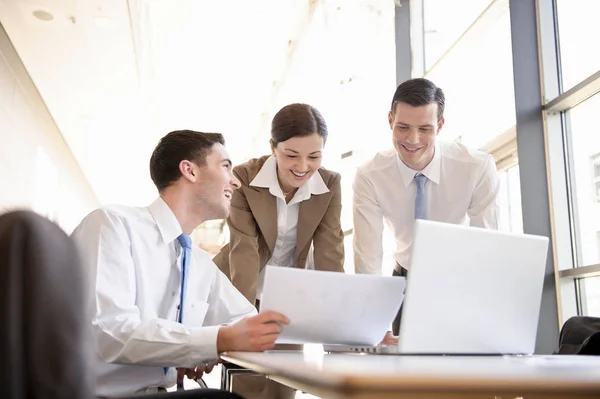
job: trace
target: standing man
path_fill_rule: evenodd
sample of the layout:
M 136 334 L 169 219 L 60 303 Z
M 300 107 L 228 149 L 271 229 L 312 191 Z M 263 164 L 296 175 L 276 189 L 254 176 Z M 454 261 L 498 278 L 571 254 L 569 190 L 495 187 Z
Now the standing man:
M 228 216 L 232 192 L 241 185 L 232 174 L 232 164 L 225 148 L 223 135 L 185 130 L 171 132 L 160 140 L 150 159 L 150 173 L 160 195 L 149 207 L 139 208 L 112 206 L 97 210 L 88 215 L 74 231 L 73 236 L 79 246 L 85 270 L 90 273 L 91 291 L 95 293 L 91 306 L 96 354 L 97 396 L 117 396 L 160 391 L 175 384 L 177 376 L 176 367 L 186 368 L 187 377 L 201 376 L 205 365 L 216 362 L 220 353 L 226 351 L 262 351 L 272 348 L 283 324 L 288 324 L 287 318 L 279 313 L 267 312 L 257 315 L 255 309 L 218 269 L 206 252 L 191 246 L 190 233 L 205 220 L 224 219 Z
M 388 117 L 395 149 L 381 152 L 357 170 L 354 185 L 354 255 L 356 273 L 381 274 L 382 264 L 382 242 L 383 220 L 389 224 L 396 238 L 395 264 L 394 275 L 405 276 L 410 268 L 410 251 L 413 239 L 414 219 L 423 219 L 497 229 L 499 212 L 498 195 L 500 185 L 494 159 L 491 155 L 464 146 L 460 143 L 436 141 L 444 123 L 445 97 L 443 91 L 428 79 L 418 78 L 406 81 L 399 85 L 393 97 Z M 401 308 L 393 324 L 394 335 L 398 335 L 401 313 Z

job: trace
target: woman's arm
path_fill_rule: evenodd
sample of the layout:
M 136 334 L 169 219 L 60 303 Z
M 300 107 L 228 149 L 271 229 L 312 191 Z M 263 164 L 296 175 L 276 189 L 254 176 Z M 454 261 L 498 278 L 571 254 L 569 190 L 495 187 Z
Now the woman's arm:
M 229 268 L 231 283 L 253 304 L 255 304 L 258 279 L 260 268 L 260 264 L 258 242 L 258 226 L 250 208 L 243 190 L 245 186 L 244 180 L 237 176 L 242 183 L 242 188 L 235 190 L 232 196 L 230 214 L 227 220 L 230 231 L 229 256 Z
M 336 173 L 332 178 L 332 182 L 330 189 L 332 196 L 330 203 L 313 236 L 315 269 L 320 270 L 344 272 L 344 235 L 341 226 L 341 210 L 342 206 L 341 197 L 341 176 Z

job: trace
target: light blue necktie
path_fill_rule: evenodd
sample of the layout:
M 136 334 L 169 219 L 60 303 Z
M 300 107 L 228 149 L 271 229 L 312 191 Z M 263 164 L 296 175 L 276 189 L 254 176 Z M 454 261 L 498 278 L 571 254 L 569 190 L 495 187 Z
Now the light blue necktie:
M 182 275 L 178 317 L 178 322 L 181 323 L 183 322 L 184 310 L 184 304 L 187 282 L 187 278 L 188 272 L 191 256 L 191 237 L 183 233 L 177 238 L 182 248 L 182 258 L 181 271 Z
M 415 219 L 427 219 L 427 208 L 426 187 L 427 177 L 424 175 L 419 173 L 413 178 L 417 186 L 417 192 L 415 200 Z
M 191 260 L 191 237 L 183 233 L 176 238 L 180 244 L 182 248 L 181 280 L 180 300 L 179 300 L 177 320 L 179 323 L 183 323 L 184 309 L 184 305 L 185 295 L 187 283 L 187 278 L 190 260 Z M 167 374 L 169 368 L 165 367 L 164 369 L 164 373 Z

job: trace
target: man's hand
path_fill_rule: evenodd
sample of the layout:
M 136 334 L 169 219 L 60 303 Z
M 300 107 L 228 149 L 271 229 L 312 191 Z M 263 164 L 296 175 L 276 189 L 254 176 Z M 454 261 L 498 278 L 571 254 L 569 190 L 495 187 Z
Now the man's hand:
M 247 351 L 260 352 L 271 349 L 275 346 L 275 341 L 282 330 L 282 325 L 289 325 L 289 319 L 281 313 L 271 311 L 267 311 L 254 316 L 243 319 L 233 325 L 221 327 L 219 330 L 217 340 L 217 349 L 219 353 L 230 351 Z
M 383 345 L 396 345 L 398 342 L 398 337 L 396 336 L 394 336 L 392 332 L 388 331 L 384 337 L 380 344 Z
M 177 368 L 178 375 L 177 376 L 177 383 L 183 383 L 184 376 L 191 380 L 197 380 L 201 378 L 204 374 L 208 374 L 213 370 L 214 366 L 221 362 L 212 363 L 196 367 L 197 368 Z

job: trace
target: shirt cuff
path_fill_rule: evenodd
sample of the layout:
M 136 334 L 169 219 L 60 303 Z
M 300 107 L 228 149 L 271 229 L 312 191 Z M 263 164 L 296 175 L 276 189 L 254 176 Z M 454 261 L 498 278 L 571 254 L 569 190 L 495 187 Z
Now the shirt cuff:
M 220 326 L 209 326 L 205 327 L 190 329 L 191 335 L 191 346 L 194 350 L 192 356 L 193 361 L 196 365 L 214 362 L 219 359 L 219 355 L 217 351 L 217 337 Z

